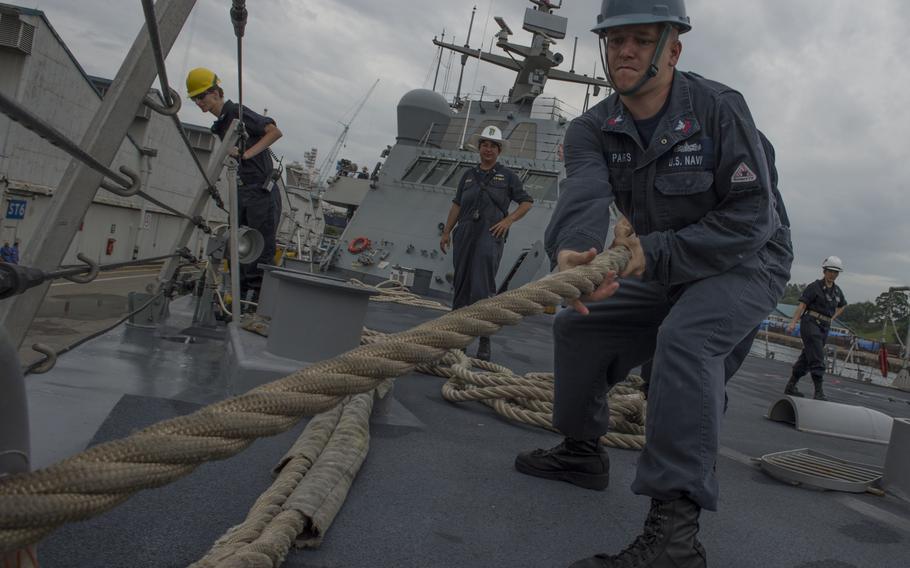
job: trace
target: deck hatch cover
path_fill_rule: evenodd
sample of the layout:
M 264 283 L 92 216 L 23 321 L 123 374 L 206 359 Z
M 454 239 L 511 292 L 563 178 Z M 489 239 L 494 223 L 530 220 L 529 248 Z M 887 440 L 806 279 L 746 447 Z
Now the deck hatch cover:
M 807 485 L 817 488 L 857 493 L 864 493 L 870 485 L 880 480 L 883 473 L 881 468 L 865 464 L 847 461 L 805 448 L 769 454 L 761 457 L 761 467 L 771 476 L 788 483 Z

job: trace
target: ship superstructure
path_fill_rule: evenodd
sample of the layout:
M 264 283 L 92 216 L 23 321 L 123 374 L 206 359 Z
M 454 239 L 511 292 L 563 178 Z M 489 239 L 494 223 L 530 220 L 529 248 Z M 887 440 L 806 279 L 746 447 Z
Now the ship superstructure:
M 398 130 L 395 144 L 388 149 L 383 164 L 333 252 L 322 265 L 335 274 L 358 277 L 371 284 L 393 278 L 419 292 L 446 296 L 452 292 L 453 268 L 451 256 L 442 253 L 438 246 L 444 220 L 459 182 L 465 172 L 479 163 L 476 149 L 470 146 L 471 137 L 489 125 L 498 127 L 511 146 L 498 160 L 521 176 L 525 189 L 536 201 L 528 215 L 510 231 L 497 278 L 499 289 L 506 289 L 546 272 L 549 268 L 540 242 L 556 201 L 563 172 L 562 141 L 573 112 L 559 100 L 542 96 L 548 78 L 585 84 L 598 90 L 608 88 L 604 80 L 555 69 L 565 58 L 551 49 L 556 41 L 566 36 L 567 19 L 555 13 L 559 6 L 545 1 L 536 1 L 525 11 L 523 28 L 533 35 L 529 46 L 509 42 L 511 30 L 502 18 L 495 18 L 500 27 L 496 44 L 506 55 L 495 54 L 434 39 L 437 46 L 511 70 L 517 74 L 508 95 L 498 98 L 461 96 L 460 91 L 451 102 L 436 91 L 416 88 L 402 96 L 397 107 Z

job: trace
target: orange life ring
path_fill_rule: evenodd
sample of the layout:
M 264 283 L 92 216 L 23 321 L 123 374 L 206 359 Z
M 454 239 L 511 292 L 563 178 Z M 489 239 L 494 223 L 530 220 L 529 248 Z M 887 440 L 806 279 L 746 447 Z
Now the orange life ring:
M 364 237 L 357 237 L 350 243 L 348 247 L 348 251 L 353 254 L 359 254 L 371 247 L 371 242 L 368 238 Z

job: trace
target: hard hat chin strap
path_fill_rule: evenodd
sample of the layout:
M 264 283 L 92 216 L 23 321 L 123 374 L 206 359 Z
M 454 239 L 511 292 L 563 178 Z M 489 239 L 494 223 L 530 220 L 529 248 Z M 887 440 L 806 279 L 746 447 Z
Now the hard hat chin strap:
M 671 23 L 666 23 L 663 28 L 656 49 L 646 72 L 642 78 L 632 87 L 626 90 L 619 90 L 616 86 L 610 75 L 606 41 L 607 41 L 607 34 L 601 35 L 600 40 L 601 61 L 604 68 L 605 76 L 612 87 L 619 95 L 626 96 L 631 96 L 638 92 L 649 80 L 657 75 L 659 71 L 658 64 L 663 51 L 669 38 L 672 27 Z

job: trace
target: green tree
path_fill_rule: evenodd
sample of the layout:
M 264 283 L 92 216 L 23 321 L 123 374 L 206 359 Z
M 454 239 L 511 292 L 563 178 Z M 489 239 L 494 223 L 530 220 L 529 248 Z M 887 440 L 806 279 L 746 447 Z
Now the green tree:
M 867 327 L 873 322 L 879 318 L 879 311 L 876 305 L 871 302 L 866 301 L 847 305 L 839 319 L 850 327 L 859 329 Z
M 910 302 L 905 292 L 891 292 L 885 291 L 875 299 L 875 305 L 878 311 L 877 315 L 879 320 L 891 318 L 895 320 L 902 320 L 910 316 Z
M 799 298 L 807 284 L 799 283 L 787 283 L 784 294 L 779 303 L 794 305 L 799 304 Z

